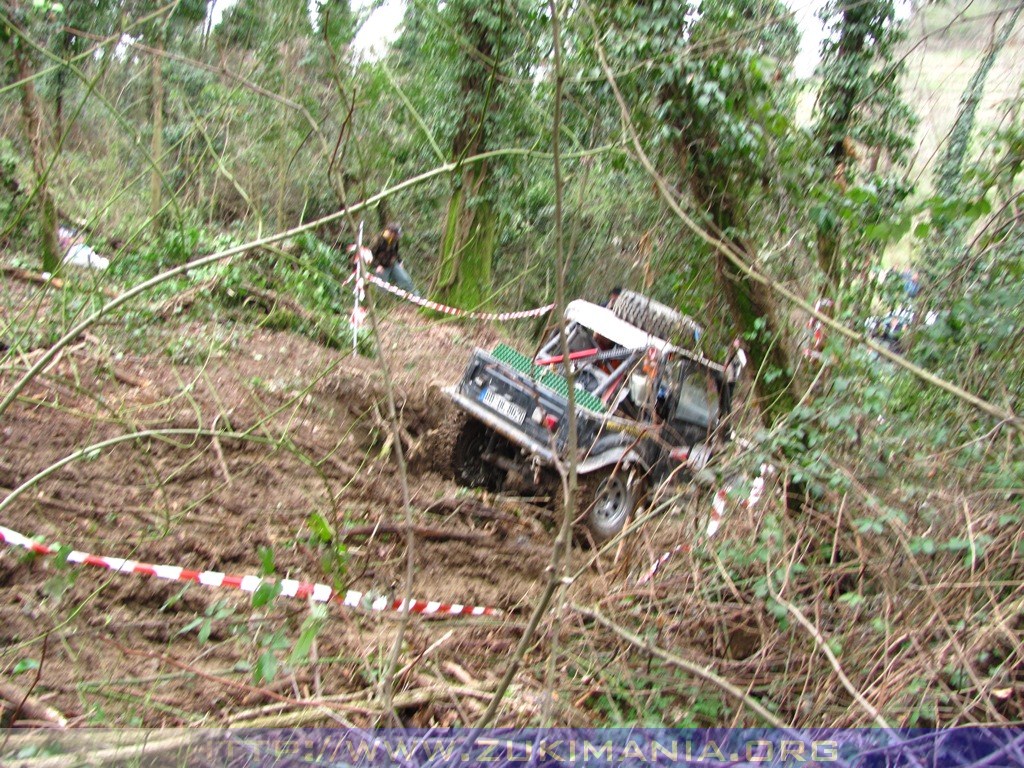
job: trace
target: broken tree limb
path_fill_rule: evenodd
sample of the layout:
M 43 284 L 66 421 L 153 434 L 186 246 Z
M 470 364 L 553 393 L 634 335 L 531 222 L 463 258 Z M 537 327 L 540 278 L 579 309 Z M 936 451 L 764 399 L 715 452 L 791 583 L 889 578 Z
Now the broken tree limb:
M 11 712 L 16 721 L 12 720 L 11 726 L 15 722 L 25 719 L 50 723 L 60 728 L 66 728 L 68 724 L 67 718 L 57 710 L 44 704 L 27 692 L 9 683 L 0 682 L 0 697 L 3 701 L 1 706 L 5 712 Z
M 47 277 L 40 273 L 17 267 L 3 266 L 0 270 L 4 275 L 20 280 L 36 284 L 48 286 L 59 290 L 64 287 L 64 282 L 61 278 Z
M 484 543 L 493 541 L 493 536 L 479 533 L 452 531 L 422 526 L 412 526 L 414 536 L 429 541 L 462 541 L 472 543 Z M 405 525 L 395 524 L 378 524 L 353 527 L 341 530 L 334 535 L 338 541 L 356 538 L 364 538 L 382 534 L 393 535 L 404 535 L 408 530 Z

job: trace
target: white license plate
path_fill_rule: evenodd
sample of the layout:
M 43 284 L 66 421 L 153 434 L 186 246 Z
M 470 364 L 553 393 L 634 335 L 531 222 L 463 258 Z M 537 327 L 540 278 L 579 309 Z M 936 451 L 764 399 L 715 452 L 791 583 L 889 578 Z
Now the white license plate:
M 483 395 L 482 402 L 489 407 L 515 423 L 520 425 L 525 420 L 526 410 L 520 406 L 497 394 L 490 390 L 486 390 Z

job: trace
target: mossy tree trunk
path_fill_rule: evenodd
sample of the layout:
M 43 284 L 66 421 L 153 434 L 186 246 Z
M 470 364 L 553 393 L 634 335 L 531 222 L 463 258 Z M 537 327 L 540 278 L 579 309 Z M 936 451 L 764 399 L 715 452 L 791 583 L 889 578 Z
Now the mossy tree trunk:
M 970 139 L 973 133 L 977 112 L 989 74 L 999 55 L 1007 43 L 1024 9 L 1024 5 L 1018 5 L 993 39 L 963 92 L 955 120 L 944 149 L 939 157 L 934 174 L 936 192 L 947 199 L 971 194 L 969 185 L 964 185 L 964 167 L 967 159 Z M 963 257 L 965 248 L 966 228 L 963 222 L 958 220 L 947 221 L 940 217 L 933 216 L 931 237 L 926 247 L 926 263 L 934 275 L 937 265 L 958 261 Z
M 49 165 L 46 149 L 46 140 L 42 106 L 34 84 L 34 72 L 27 53 L 20 42 L 14 44 L 14 58 L 21 86 L 21 101 L 24 131 L 31 151 L 36 187 L 35 196 L 38 208 L 38 224 L 43 270 L 52 274 L 60 267 L 61 255 L 57 234 L 58 220 L 56 208 L 49 190 L 47 180 Z
M 463 308 L 477 308 L 487 302 L 491 288 L 491 274 L 497 234 L 497 216 L 493 204 L 479 196 L 479 191 L 486 185 L 488 169 L 484 163 L 463 169 L 460 186 L 454 191 L 449 202 L 437 282 L 434 292 L 435 299 L 446 304 Z
M 792 370 L 784 324 L 779 317 L 779 307 L 769 287 L 738 270 L 723 254 L 717 256 L 717 282 L 733 315 L 736 334 L 743 334 L 755 376 L 754 383 L 760 409 L 768 424 L 773 424 L 788 415 L 796 405 L 798 401 Z M 747 263 L 757 263 L 756 255 L 748 244 L 734 241 L 730 245 L 739 252 Z
M 716 284 L 731 311 L 735 332 L 744 338 L 754 378 L 755 393 L 765 424 L 772 425 L 788 416 L 799 400 L 791 355 L 792 345 L 786 320 L 770 287 L 752 278 L 734 264 L 719 250 L 716 254 Z M 680 143 L 675 146 L 680 166 L 689 170 L 689 188 L 699 207 L 706 212 L 724 246 L 754 268 L 759 268 L 757 248 L 744 236 L 726 234 L 744 231 L 750 226 L 744 215 L 750 203 L 722 184 L 722 178 L 728 176 L 727 169 L 702 161 L 700 144 Z
M 477 308 L 487 303 L 492 291 L 492 269 L 499 229 L 500 215 L 495 197 L 495 177 L 488 162 L 461 162 L 488 151 L 495 134 L 499 135 L 510 119 L 508 91 L 511 87 L 504 79 L 510 71 L 517 71 L 513 53 L 528 45 L 522 38 L 523 26 L 518 14 L 527 10 L 526 3 L 517 2 L 494 5 L 478 0 L 453 0 L 444 8 L 450 23 L 470 45 L 474 55 L 457 57 L 455 70 L 458 74 L 458 95 L 450 107 L 458 116 L 451 139 L 452 158 L 458 163 L 453 174 L 453 190 L 448 204 L 437 275 L 431 294 L 437 301 L 462 308 Z
M 162 157 L 164 151 L 163 132 L 164 92 L 162 69 L 163 60 L 162 55 L 164 40 L 161 35 L 154 43 L 156 51 L 152 56 L 151 63 L 151 121 L 152 131 L 150 151 L 151 156 L 150 189 L 150 224 L 154 234 L 159 233 L 162 205 L 162 188 L 163 184 Z
M 821 208 L 815 224 L 818 263 L 827 281 L 826 291 L 837 299 L 849 276 L 865 266 L 875 254 L 850 235 L 838 211 L 848 186 L 866 175 L 879 177 L 880 158 L 901 165 L 911 145 L 913 117 L 903 98 L 901 85 L 904 66 L 899 58 L 906 31 L 897 18 L 894 0 L 830 0 L 822 11 L 824 24 L 835 31 L 824 41 L 819 72 L 821 83 L 815 107 L 814 134 L 820 148 L 820 180 L 829 203 Z M 878 204 L 887 211 L 901 204 L 905 193 L 881 176 L 875 185 L 888 190 L 889 198 Z M 859 155 L 867 152 L 872 159 L 863 169 L 858 168 Z
M 843 76 L 826 78 L 819 96 L 821 107 L 817 133 L 822 142 L 826 160 L 826 183 L 833 185 L 832 192 L 842 195 L 852 171 L 853 153 L 848 151 L 850 126 L 856 108 L 861 99 L 861 89 L 866 83 L 866 74 L 870 61 L 864 56 L 869 22 L 872 11 L 869 4 L 861 0 L 840 0 L 836 9 L 842 20 L 834 58 Z M 818 261 L 832 295 L 837 295 L 843 280 L 844 266 L 841 256 L 842 228 L 836 215 L 826 215 L 817 224 L 816 240 Z

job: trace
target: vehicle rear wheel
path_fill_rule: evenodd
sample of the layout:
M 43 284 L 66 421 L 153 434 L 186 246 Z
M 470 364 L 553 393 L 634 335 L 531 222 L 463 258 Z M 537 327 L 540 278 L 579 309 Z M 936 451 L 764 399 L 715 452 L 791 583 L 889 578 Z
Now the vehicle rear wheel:
M 455 481 L 461 485 L 473 488 L 482 488 L 494 492 L 501 490 L 506 475 L 505 471 L 485 461 L 482 456 L 488 448 L 493 433 L 481 421 L 465 415 L 456 436 L 452 452 L 452 470 Z
M 626 522 L 637 506 L 636 488 L 631 485 L 628 473 L 613 472 L 581 477 L 579 485 L 578 509 L 582 512 L 584 525 L 596 544 L 601 544 L 615 537 L 623 528 Z
M 640 294 L 630 291 L 622 291 L 612 308 L 615 315 L 621 319 L 652 335 L 665 340 L 690 342 L 703 331 L 696 321 L 668 306 Z

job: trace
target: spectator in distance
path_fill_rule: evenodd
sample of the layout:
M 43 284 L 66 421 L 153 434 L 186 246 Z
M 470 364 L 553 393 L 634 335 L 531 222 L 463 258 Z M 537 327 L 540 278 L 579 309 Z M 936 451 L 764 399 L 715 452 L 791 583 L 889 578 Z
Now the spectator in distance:
M 399 251 L 399 246 L 401 235 L 401 226 L 397 223 L 393 222 L 387 224 L 381 233 L 377 235 L 371 243 L 369 248 L 372 255 L 372 269 L 382 279 L 414 295 L 419 295 L 409 274 L 404 267 Z

